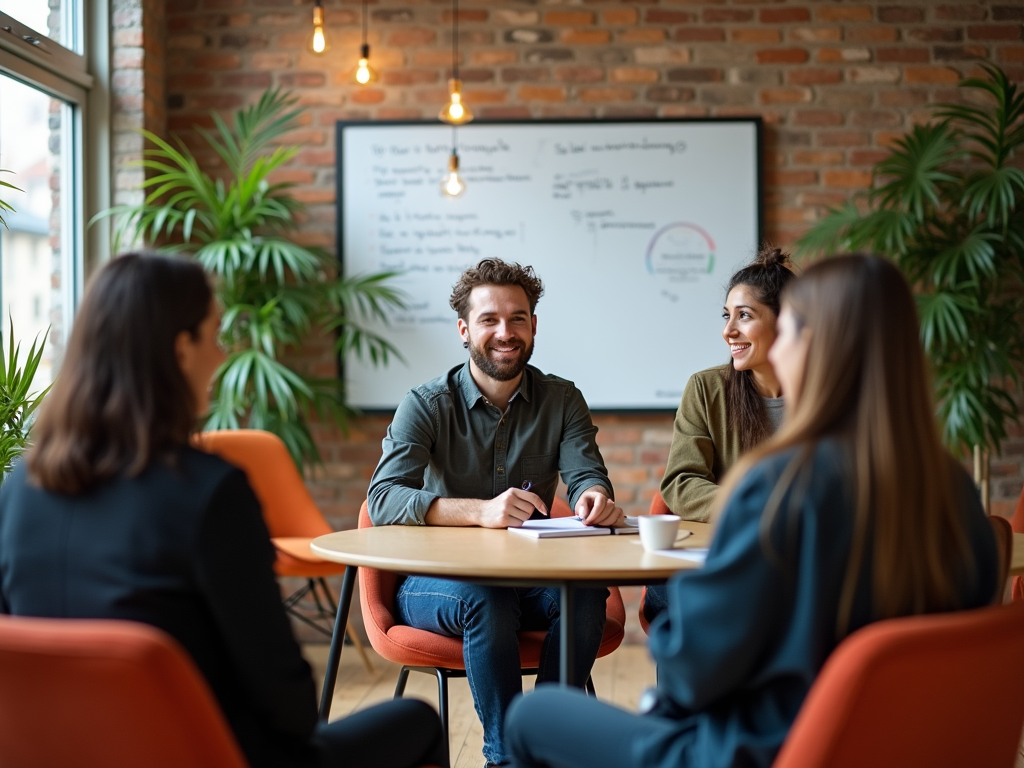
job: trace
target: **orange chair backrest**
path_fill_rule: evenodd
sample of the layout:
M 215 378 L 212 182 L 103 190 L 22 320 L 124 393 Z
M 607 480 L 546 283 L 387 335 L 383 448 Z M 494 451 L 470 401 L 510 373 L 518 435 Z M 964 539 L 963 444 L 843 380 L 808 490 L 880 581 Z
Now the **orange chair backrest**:
M 364 567 L 359 569 L 360 597 L 365 619 L 369 613 L 369 621 L 363 621 L 372 644 L 374 633 L 383 636 L 397 623 L 394 614 L 394 603 L 399 575 L 386 571 Z M 357 524 L 358 528 L 366 528 L 374 526 L 369 516 L 367 503 L 365 499 L 360 510 Z
M 247 763 L 206 683 L 186 653 L 167 634 L 147 625 L 121 621 L 50 619 L 0 616 L 0 761 L 5 768 L 44 768 L 50 766 L 72 766 L 79 768 L 245 768 Z
M 671 510 L 664 501 L 659 492 L 655 492 L 654 496 L 652 497 L 649 512 L 650 515 L 667 514 L 673 514 Z
M 808 696 L 773 768 L 863 768 L 867 766 L 974 766 L 981 768 L 1013 765 L 1024 719 L 1024 605 L 1009 605 L 970 611 L 895 619 L 872 624 L 845 639 L 828 660 Z
M 199 448 L 215 454 L 244 471 L 261 505 L 264 518 L 272 538 L 287 537 L 315 537 L 334 532 L 309 494 L 303 479 L 282 440 L 274 434 L 259 430 L 220 430 L 201 433 L 195 441 Z

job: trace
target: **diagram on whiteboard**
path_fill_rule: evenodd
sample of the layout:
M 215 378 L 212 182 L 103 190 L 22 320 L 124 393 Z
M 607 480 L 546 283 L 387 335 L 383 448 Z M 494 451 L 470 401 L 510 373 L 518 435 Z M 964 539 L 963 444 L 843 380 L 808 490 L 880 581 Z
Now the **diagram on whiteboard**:
M 533 266 L 546 289 L 537 309 L 538 332 L 533 362 L 540 369 L 575 381 L 593 409 L 673 409 L 690 374 L 728 360 L 720 334 L 724 280 L 757 252 L 759 233 L 759 122 L 753 119 L 609 122 L 475 122 L 459 129 L 459 152 L 467 191 L 455 200 L 439 194 L 439 183 L 450 148 L 450 130 L 432 123 L 342 123 L 338 129 L 338 249 L 346 275 L 395 271 L 395 285 L 410 297 L 405 310 L 373 328 L 400 349 L 404 361 L 379 370 L 355 358 L 345 361 L 349 403 L 365 409 L 393 409 L 409 390 L 467 359 L 447 299 L 460 272 L 484 258 L 493 257 Z
M 645 261 L 648 273 L 657 277 L 666 279 L 671 282 L 695 282 L 713 273 L 715 262 L 715 246 L 711 235 L 702 228 L 694 224 L 685 222 L 676 222 L 663 227 L 653 236 L 647 249 Z

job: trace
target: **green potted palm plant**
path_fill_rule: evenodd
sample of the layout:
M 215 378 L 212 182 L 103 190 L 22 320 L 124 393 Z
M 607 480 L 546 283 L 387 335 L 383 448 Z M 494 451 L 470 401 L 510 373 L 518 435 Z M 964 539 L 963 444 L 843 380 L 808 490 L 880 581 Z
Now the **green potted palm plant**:
M 974 449 L 976 476 L 987 504 L 987 457 L 998 449 L 1010 423 L 1019 423 L 1018 392 L 1024 349 L 1024 177 L 1018 152 L 1024 141 L 1024 96 L 1000 68 L 985 64 L 985 76 L 962 80 L 966 103 L 935 106 L 933 122 L 917 126 L 896 142 L 890 154 L 873 168 L 873 185 L 862 197 L 831 211 L 797 242 L 797 253 L 822 254 L 854 250 L 870 250 L 893 258 L 913 285 L 919 306 L 922 341 L 933 366 L 940 418 L 946 443 L 955 450 Z
M 231 126 L 214 113 L 215 130 L 196 129 L 225 165 L 219 177 L 204 168 L 180 139 L 173 144 L 147 131 L 141 131 L 152 145 L 138 163 L 147 169 L 146 197 L 140 204 L 115 207 L 100 215 L 117 215 L 115 250 L 127 239 L 166 252 L 189 252 L 216 276 L 218 294 L 224 308 L 222 338 L 229 351 L 228 359 L 216 375 L 211 410 L 206 426 L 211 429 L 249 427 L 269 430 L 281 436 L 298 464 L 320 460 L 308 421 L 314 412 L 343 426 L 352 412 L 344 405 L 342 381 L 338 377 L 318 378 L 301 373 L 281 359 L 286 350 L 296 348 L 317 327 L 336 334 L 335 350 L 340 357 L 352 352 L 383 365 L 398 353 L 386 340 L 365 329 L 368 320 L 387 320 L 390 311 L 404 306 L 402 295 L 388 284 L 391 273 L 339 278 L 335 259 L 321 249 L 298 244 L 293 238 L 304 216 L 304 205 L 291 194 L 292 184 L 272 181 L 270 176 L 295 156 L 299 148 L 276 144 L 300 114 L 295 99 L 279 91 L 267 91 L 256 104 L 237 111 Z

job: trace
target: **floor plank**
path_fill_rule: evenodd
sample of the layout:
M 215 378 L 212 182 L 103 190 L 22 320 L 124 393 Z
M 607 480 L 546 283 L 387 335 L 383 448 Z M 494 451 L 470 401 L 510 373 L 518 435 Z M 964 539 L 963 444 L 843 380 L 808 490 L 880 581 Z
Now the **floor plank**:
M 400 666 L 381 659 L 372 649 L 366 648 L 376 671 L 368 672 L 353 649 L 347 647 L 341 657 L 338 682 L 332 704 L 331 721 L 357 710 L 392 698 Z M 593 676 L 599 698 L 629 709 L 634 709 L 643 689 L 654 684 L 655 672 L 644 645 L 623 645 L 611 655 L 597 661 Z M 481 726 L 475 711 L 467 681 L 463 678 L 449 681 L 451 768 L 479 768 L 485 763 L 482 755 L 483 735 Z M 413 672 L 410 676 L 405 696 L 424 700 L 437 708 L 437 685 L 434 676 Z M 308 644 L 302 647 L 319 685 L 325 673 L 328 645 Z M 524 678 L 524 691 L 533 690 L 533 676 Z

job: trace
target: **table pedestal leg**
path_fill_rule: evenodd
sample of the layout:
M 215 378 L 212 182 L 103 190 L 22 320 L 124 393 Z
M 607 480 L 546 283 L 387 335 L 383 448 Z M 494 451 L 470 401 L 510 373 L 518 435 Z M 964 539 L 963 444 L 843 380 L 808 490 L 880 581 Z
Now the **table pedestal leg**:
M 560 618 L 561 625 L 560 640 L 560 682 L 563 687 L 570 685 L 579 685 L 575 678 L 574 655 L 574 592 L 570 583 L 563 583 L 560 588 L 561 593 Z
M 319 711 L 320 720 L 326 721 L 329 716 L 338 673 L 341 652 L 343 646 L 357 572 L 357 566 L 346 566 L 337 608 L 336 618 L 323 686 Z

